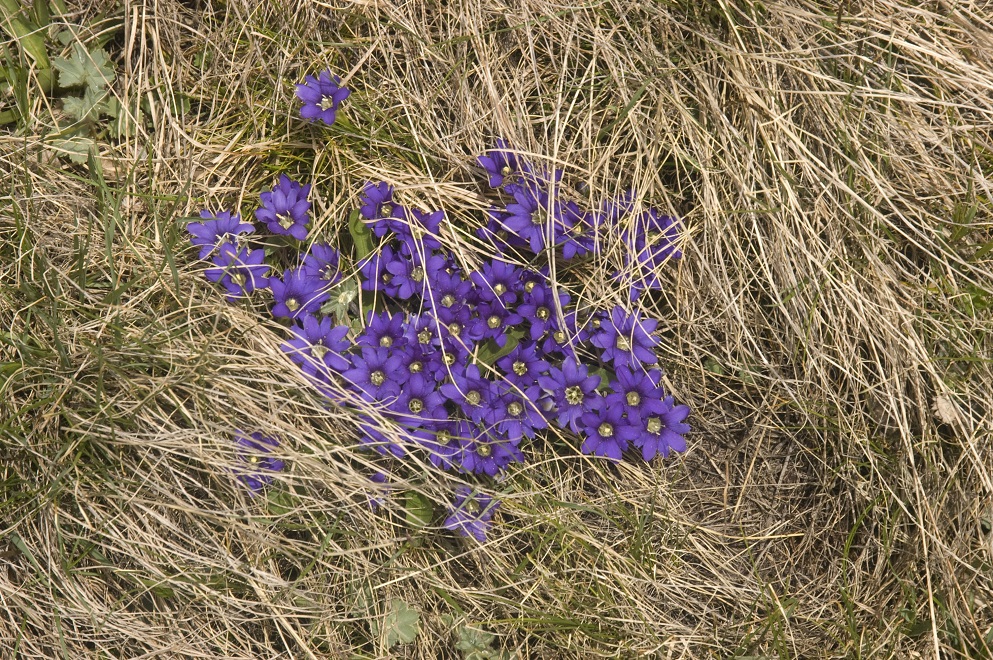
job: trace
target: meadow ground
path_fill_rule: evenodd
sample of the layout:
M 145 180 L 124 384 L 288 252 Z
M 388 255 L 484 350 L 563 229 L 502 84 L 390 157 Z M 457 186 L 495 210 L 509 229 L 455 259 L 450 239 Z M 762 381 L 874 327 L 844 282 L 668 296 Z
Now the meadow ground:
M 991 446 L 993 294 L 993 5 L 978 1 L 673 0 L 380 2 L 0 1 L 0 656 L 7 658 L 276 658 L 399 657 L 988 658 L 993 640 L 993 452 Z M 665 288 L 640 303 L 664 325 L 661 359 L 672 394 L 692 408 L 688 451 L 664 461 L 610 464 L 539 444 L 493 488 L 504 501 L 483 544 L 439 529 L 450 482 L 414 465 L 380 513 L 366 506 L 370 454 L 357 448 L 352 408 L 328 408 L 278 348 L 286 333 L 265 315 L 265 299 L 231 306 L 205 281 L 184 227 L 202 208 L 252 210 L 280 171 L 314 183 L 314 234 L 341 237 L 364 180 L 391 180 L 405 201 L 452 211 L 446 242 L 471 263 L 484 249 L 469 238 L 489 195 L 473 159 L 499 137 L 560 167 L 594 202 L 634 185 L 642 198 L 684 219 L 683 258 L 658 270 Z M 268 494 L 253 499 L 231 476 L 232 430 L 249 425 L 279 437 L 287 468 Z M 331 129 L 301 121 L 293 84 L 327 67 L 343 76 L 352 93 Z M 102 110 L 51 72 L 55 58 L 92 60 L 102 47 L 114 77 Z M 593 301 L 610 306 L 627 296 L 596 261 L 579 271 Z

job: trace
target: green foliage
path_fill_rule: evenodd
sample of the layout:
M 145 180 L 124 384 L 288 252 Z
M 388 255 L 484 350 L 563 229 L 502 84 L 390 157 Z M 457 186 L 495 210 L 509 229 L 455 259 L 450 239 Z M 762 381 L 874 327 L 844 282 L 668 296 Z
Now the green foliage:
M 464 660 L 513 660 L 517 655 L 497 648 L 492 648 L 497 638 L 494 634 L 468 625 L 464 623 L 460 623 L 455 631 L 459 638 L 454 647 L 461 652 Z M 455 620 L 451 615 L 442 615 L 442 621 L 449 627 L 453 627 Z
M 385 644 L 388 649 L 399 643 L 410 643 L 414 641 L 419 631 L 419 612 L 400 599 L 394 599 L 390 601 L 389 610 L 383 620 L 382 625 L 382 631 L 385 636 Z
M 82 43 L 73 43 L 73 52 L 69 58 L 58 57 L 54 59 L 54 65 L 59 74 L 59 83 L 63 88 L 82 86 L 95 93 L 103 90 L 113 82 L 116 77 L 114 66 L 105 50 L 101 48 L 94 49 L 89 51 Z

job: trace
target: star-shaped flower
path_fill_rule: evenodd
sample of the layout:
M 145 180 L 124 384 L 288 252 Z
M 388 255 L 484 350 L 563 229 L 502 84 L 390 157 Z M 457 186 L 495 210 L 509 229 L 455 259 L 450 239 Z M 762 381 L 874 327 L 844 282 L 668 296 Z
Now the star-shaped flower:
M 335 122 L 338 108 L 341 102 L 349 96 L 350 90 L 340 86 L 340 78 L 329 71 L 320 72 L 318 77 L 307 75 L 304 83 L 296 85 L 296 95 L 303 103 L 301 110 L 301 116 L 305 119 L 312 120 L 319 120 L 330 126 Z

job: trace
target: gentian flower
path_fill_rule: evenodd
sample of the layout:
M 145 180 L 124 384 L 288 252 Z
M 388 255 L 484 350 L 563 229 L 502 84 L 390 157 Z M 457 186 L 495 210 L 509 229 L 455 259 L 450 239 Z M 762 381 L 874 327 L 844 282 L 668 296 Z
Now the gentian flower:
M 530 321 L 530 336 L 533 341 L 540 339 L 546 332 L 555 331 L 559 326 L 559 310 L 564 308 L 568 305 L 570 297 L 567 293 L 559 291 L 557 305 L 554 296 L 550 287 L 546 285 L 536 285 L 528 292 L 524 294 L 522 303 L 516 309 L 517 313 Z
M 492 208 L 487 211 L 489 219 L 486 225 L 477 229 L 475 233 L 478 238 L 493 246 L 494 250 L 500 254 L 527 248 L 528 242 L 509 232 L 503 223 L 511 216 L 504 209 Z
M 302 324 L 290 328 L 295 338 L 281 345 L 281 349 L 288 354 L 293 361 L 298 364 L 307 375 L 321 379 L 327 378 L 330 373 L 339 373 L 351 367 L 351 362 L 342 355 L 351 348 L 352 344 L 346 337 L 350 327 L 344 325 L 334 326 L 329 316 L 319 320 L 314 315 L 304 315 Z
M 212 262 L 216 267 L 206 269 L 204 275 L 210 281 L 221 284 L 228 292 L 226 299 L 230 302 L 257 289 L 264 288 L 269 285 L 269 278 L 265 276 L 270 267 L 263 262 L 265 255 L 262 249 L 250 250 L 246 247 L 239 250 L 231 243 L 225 242 L 220 245 L 219 253 L 212 258 Z
M 625 271 L 630 273 L 632 279 L 630 296 L 632 300 L 636 299 L 643 290 L 661 289 L 663 285 L 657 271 L 669 260 L 681 258 L 682 253 L 676 246 L 680 227 L 678 218 L 661 215 L 657 209 L 650 209 L 636 218 L 634 231 L 626 233 L 624 237 L 630 255 L 634 255 L 633 259 L 628 259 Z
M 405 375 L 401 375 L 402 363 L 401 358 L 388 348 L 380 347 L 363 347 L 359 354 L 351 354 L 351 368 L 343 372 L 342 376 L 357 389 L 366 393 L 375 399 L 380 401 L 394 397 L 398 395 L 401 383 L 407 380 Z
M 582 414 L 589 411 L 595 400 L 595 391 L 601 380 L 599 375 L 589 376 L 587 366 L 578 363 L 574 356 L 567 356 L 563 361 L 561 369 L 550 366 L 548 375 L 539 377 L 538 381 L 542 388 L 550 394 L 555 407 L 554 413 L 560 426 L 569 428 L 579 433 L 579 419 Z
M 519 440 L 523 437 L 534 438 L 536 430 L 547 428 L 548 422 L 536 404 L 542 394 L 537 384 L 525 389 L 496 383 L 493 389 L 500 394 L 491 398 L 487 418 L 491 426 L 498 432 L 510 440 Z
M 444 268 L 445 260 L 443 256 L 429 252 L 425 254 L 413 252 L 406 259 L 398 255 L 396 259 L 386 264 L 386 269 L 392 276 L 391 285 L 396 287 L 397 291 L 395 297 L 405 300 L 415 296 L 419 297 L 423 296 L 429 273 L 436 272 Z
M 471 440 L 462 442 L 461 464 L 464 471 L 479 474 L 484 474 L 494 477 L 509 464 L 524 461 L 524 457 L 518 447 L 520 439 L 505 438 L 488 434 L 483 434 Z
M 463 536 L 472 536 L 481 542 L 485 542 L 486 532 L 490 525 L 493 513 L 499 507 L 499 502 L 487 495 L 473 491 L 467 486 L 459 486 L 453 503 L 449 510 L 450 514 L 444 522 L 444 527 L 449 530 L 456 531 Z
M 513 191 L 514 202 L 508 204 L 506 211 L 508 215 L 502 222 L 504 228 L 527 243 L 531 251 L 537 254 L 543 250 L 547 242 L 546 233 L 546 222 L 547 210 L 550 202 L 548 193 L 532 184 L 522 186 L 514 186 Z
M 366 327 L 356 340 L 356 344 L 360 346 L 402 349 L 404 345 L 405 314 L 401 312 L 394 314 L 387 312 L 374 313 L 370 311 L 366 318 Z
M 405 427 L 412 428 L 424 427 L 429 428 L 435 428 L 449 417 L 444 407 L 444 397 L 436 388 L 436 381 L 425 374 L 412 374 L 403 385 L 394 401 L 388 408 L 394 412 L 397 418 Z
M 363 189 L 363 195 L 360 200 L 361 205 L 359 210 L 362 216 L 368 220 L 379 220 L 392 217 L 394 207 L 393 198 L 394 188 L 385 182 L 374 183 L 368 182 Z M 376 225 L 373 225 L 375 236 L 382 237 L 387 232 L 384 224 L 382 233 L 376 231 Z
M 624 418 L 624 408 L 620 406 L 610 406 L 603 397 L 598 396 L 590 411 L 584 413 L 581 417 L 582 433 L 586 436 L 581 448 L 582 453 L 606 457 L 615 460 L 620 460 L 629 443 L 638 438 L 640 434 L 640 430 Z
M 469 277 L 475 285 L 479 303 L 499 301 L 502 305 L 511 305 L 516 301 L 520 288 L 521 268 L 500 259 L 492 259 L 483 263 L 481 271 L 470 273 Z
M 392 455 L 398 458 L 403 458 L 407 453 L 406 448 L 396 442 L 388 435 L 384 433 L 380 422 L 367 415 L 360 416 L 359 428 L 360 432 L 359 440 L 361 444 L 370 447 L 375 451 L 383 455 Z
M 470 363 L 462 370 L 457 370 L 453 367 L 450 373 L 451 382 L 443 384 L 439 389 L 441 393 L 468 417 L 477 423 L 481 421 L 485 413 L 489 409 L 490 387 L 491 382 L 480 374 L 479 366 Z
M 254 224 L 242 222 L 239 214 L 233 214 L 229 211 L 224 211 L 214 216 L 208 210 L 202 210 L 199 215 L 205 222 L 191 223 L 187 225 L 187 229 L 191 236 L 191 245 L 200 247 L 198 258 L 205 259 L 221 246 L 226 243 L 234 243 L 237 248 L 242 236 L 255 232 Z
M 651 415 L 643 417 L 640 424 L 635 428 L 640 432 L 632 442 L 635 446 L 641 448 L 643 457 L 647 461 L 651 460 L 660 453 L 664 458 L 672 451 L 683 452 L 686 448 L 686 442 L 683 435 L 690 431 L 690 425 L 683 423 L 690 411 L 687 405 L 674 405 L 673 397 L 666 397 L 663 401 L 665 411 L 657 415 Z
M 426 451 L 429 461 L 436 467 L 443 470 L 449 470 L 459 467 L 458 462 L 461 455 L 461 444 L 452 436 L 466 432 L 461 426 L 469 424 L 463 420 L 439 423 L 436 430 L 426 429 L 416 429 L 411 432 L 411 436 L 420 447 Z
M 502 372 L 506 380 L 520 389 L 526 391 L 538 382 L 540 376 L 547 374 L 550 365 L 537 353 L 537 346 L 532 342 L 522 341 L 509 353 L 496 361 L 496 365 Z
M 511 311 L 500 302 L 479 303 L 476 307 L 477 316 L 470 322 L 470 336 L 476 341 L 484 339 L 493 339 L 498 347 L 503 347 L 507 340 L 507 330 L 523 321 L 523 317 L 515 312 Z
M 631 365 L 635 367 L 638 363 L 647 364 L 655 364 L 658 360 L 652 349 L 658 345 L 658 339 L 652 336 L 658 325 L 658 321 L 654 319 L 642 320 L 637 312 L 627 312 L 622 306 L 615 306 L 611 312 L 610 318 L 601 320 L 599 330 L 591 337 L 591 344 L 603 350 L 602 359 L 613 364 L 615 368 Z
M 622 408 L 632 424 L 639 424 L 645 418 L 652 415 L 660 415 L 668 410 L 662 400 L 663 392 L 658 385 L 661 378 L 661 373 L 657 368 L 646 372 L 638 367 L 632 368 L 625 366 L 616 368 L 615 373 L 616 379 L 609 384 L 613 392 L 605 397 L 608 406 Z
M 506 178 L 510 177 L 518 171 L 518 155 L 508 150 L 508 143 L 502 138 L 497 138 L 496 143 L 496 148 L 488 151 L 484 155 L 477 158 L 477 162 L 488 174 L 490 188 L 497 188 L 501 186 Z
M 288 235 L 302 242 L 307 236 L 308 215 L 311 204 L 307 199 L 311 187 L 310 183 L 304 186 L 282 174 L 276 186 L 270 191 L 262 192 L 260 196 L 263 207 L 255 211 L 256 219 L 265 223 L 270 231 L 278 235 Z
M 398 287 L 392 283 L 393 276 L 387 269 L 387 265 L 399 257 L 389 245 L 386 245 L 370 254 L 361 262 L 359 269 L 363 276 L 362 289 L 368 291 L 377 291 L 387 296 L 394 297 L 398 292 Z
M 325 283 L 321 280 L 309 277 L 302 269 L 286 269 L 281 280 L 277 278 L 270 278 L 269 284 L 276 302 L 271 311 L 273 317 L 294 319 L 307 314 L 316 314 L 323 303 L 330 299 L 330 293 L 325 290 Z
M 340 254 L 337 249 L 323 243 L 314 243 L 304 258 L 300 267 L 302 272 L 308 277 L 320 280 L 329 286 L 339 281 L 340 277 Z
M 273 477 L 271 473 L 283 471 L 285 463 L 268 455 L 275 448 L 280 444 L 276 438 L 264 436 L 261 432 L 246 434 L 240 430 L 235 430 L 235 440 L 239 448 L 237 456 L 238 462 L 245 465 L 233 469 L 237 479 L 247 486 L 251 495 L 256 495 L 266 486 L 272 483 Z
M 440 225 L 445 216 L 444 211 L 423 212 L 415 208 L 406 213 L 403 218 L 393 223 L 394 230 L 400 242 L 400 253 L 406 255 L 418 253 L 423 254 L 429 251 L 441 249 L 440 234 Z
M 475 292 L 471 281 L 463 280 L 457 271 L 448 272 L 447 268 L 433 269 L 435 268 L 426 269 L 428 282 L 430 289 L 424 300 L 426 309 L 435 310 L 442 308 L 450 309 L 454 307 L 460 310 L 465 304 L 474 302 Z
M 301 115 L 304 119 L 313 120 L 320 120 L 329 126 L 335 122 L 337 110 L 341 102 L 349 96 L 350 90 L 340 86 L 340 78 L 329 71 L 320 72 L 318 77 L 307 75 L 304 83 L 296 85 L 296 95 L 303 103 L 301 110 Z

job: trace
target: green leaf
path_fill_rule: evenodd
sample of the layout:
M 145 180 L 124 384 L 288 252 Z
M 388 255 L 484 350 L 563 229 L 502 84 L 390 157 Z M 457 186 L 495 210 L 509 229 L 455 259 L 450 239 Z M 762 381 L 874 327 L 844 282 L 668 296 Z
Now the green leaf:
M 44 41 L 44 33 L 41 28 L 26 19 L 20 10 L 20 4 L 14 0 L 0 0 L 0 25 L 11 35 L 15 38 L 21 47 L 35 62 L 39 69 L 47 69 L 51 67 Z
M 116 75 L 108 54 L 101 48 L 88 52 L 84 45 L 74 42 L 72 56 L 68 59 L 60 57 L 54 59 L 54 65 L 59 74 L 59 84 L 63 87 L 71 87 L 83 85 L 93 90 L 102 90 L 114 80 Z
M 359 261 L 371 253 L 375 248 L 375 241 L 374 236 L 371 230 L 365 223 L 359 211 L 354 209 L 349 216 L 348 226 L 350 234 L 354 243 L 356 252 L 356 261 Z
M 414 529 L 419 529 L 427 526 L 430 522 L 433 515 L 433 506 L 431 501 L 423 495 L 414 491 L 408 491 L 405 495 L 405 519 L 408 526 Z
M 520 340 L 523 336 L 523 332 L 516 330 L 509 330 L 506 334 L 507 341 L 502 348 L 497 345 L 494 340 L 490 339 L 480 346 L 476 356 L 477 361 L 488 365 L 492 367 L 496 361 L 512 352 L 518 345 Z
M 408 643 L 413 642 L 418 633 L 419 612 L 401 600 L 395 599 L 390 602 L 390 610 L 386 615 L 382 624 L 387 648 L 391 648 L 398 643 Z
M 95 142 L 89 138 L 78 136 L 74 136 L 69 138 L 52 140 L 51 146 L 59 155 L 68 156 L 71 161 L 78 164 L 86 163 L 90 154 L 91 150 L 95 152 L 96 148 Z
M 82 97 L 67 96 L 63 100 L 63 107 L 64 111 L 78 121 L 89 120 L 97 120 L 101 114 L 110 114 L 108 106 L 106 102 L 107 96 L 106 92 L 98 91 L 88 87 Z

